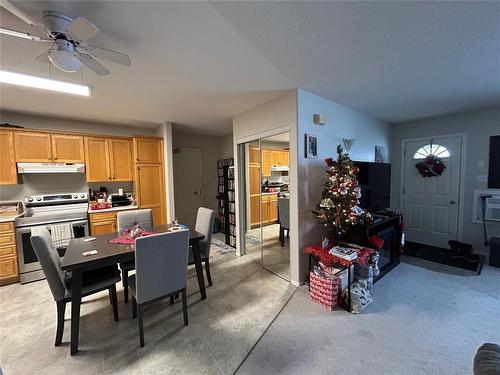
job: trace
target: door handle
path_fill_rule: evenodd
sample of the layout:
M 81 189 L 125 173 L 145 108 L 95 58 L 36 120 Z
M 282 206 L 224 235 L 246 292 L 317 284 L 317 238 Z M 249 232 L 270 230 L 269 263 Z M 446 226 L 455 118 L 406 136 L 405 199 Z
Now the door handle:
M 452 200 L 454 199 L 450 200 L 450 204 L 454 205 L 456 202 L 456 200 Z

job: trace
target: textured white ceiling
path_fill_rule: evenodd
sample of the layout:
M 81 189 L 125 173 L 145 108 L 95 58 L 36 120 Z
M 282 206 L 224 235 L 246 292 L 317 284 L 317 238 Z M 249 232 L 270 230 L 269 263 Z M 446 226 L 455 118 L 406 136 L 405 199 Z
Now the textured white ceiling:
M 402 122 L 452 112 L 500 104 L 500 1 L 432 1 L 372 2 L 362 1 L 332 2 L 251 2 L 213 2 L 215 6 L 248 41 L 297 86 L 355 108 L 387 122 Z
M 1 87 L 1 107 L 5 109 L 52 115 L 108 121 L 139 126 L 152 126 L 165 121 L 177 122 L 187 131 L 200 131 L 213 134 L 227 134 L 231 132 L 231 117 L 281 94 L 294 86 L 270 64 L 208 3 L 152 2 L 139 2 L 31 1 L 13 1 L 18 7 L 40 19 L 42 10 L 57 10 L 73 16 L 84 16 L 100 28 L 102 32 L 91 41 L 104 47 L 130 54 L 133 66 L 127 67 L 111 63 L 104 63 L 113 73 L 104 77 L 99 77 L 84 69 L 83 80 L 93 88 L 91 98 L 78 97 L 7 85 Z M 1 35 L 0 40 L 0 65 L 4 69 L 45 76 L 49 75 L 48 65 L 33 60 L 48 46 L 27 40 Z M 27 26 L 2 8 L 2 26 L 28 31 Z M 69 74 L 52 69 L 53 77 L 69 81 L 80 81 L 80 74 Z
M 133 63 L 130 68 L 106 62 L 113 74 L 100 78 L 85 70 L 82 79 L 92 87 L 92 97 L 84 98 L 3 85 L 0 94 L 1 108 L 12 110 L 144 126 L 152 126 L 165 121 L 177 122 L 186 129 L 214 134 L 227 134 L 231 128 L 231 117 L 282 94 L 284 90 L 300 87 L 352 107 L 389 122 L 401 122 L 450 112 L 500 104 L 500 2 L 236 2 L 98 1 L 13 1 L 18 6 L 38 18 L 45 9 L 58 10 L 73 16 L 85 16 L 102 30 L 92 42 L 131 55 Z M 8 36 L 0 36 L 0 66 L 4 69 L 48 76 L 48 66 L 34 60 L 47 46 Z M 1 26 L 27 30 L 26 26 L 2 9 Z M 52 70 L 54 78 L 78 82 L 81 77 Z

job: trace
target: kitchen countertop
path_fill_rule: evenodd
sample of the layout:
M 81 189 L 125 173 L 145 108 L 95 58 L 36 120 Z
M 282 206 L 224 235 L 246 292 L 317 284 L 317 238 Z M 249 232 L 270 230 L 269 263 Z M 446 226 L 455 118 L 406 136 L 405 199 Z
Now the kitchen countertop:
M 19 213 L 21 214 L 5 215 L 0 216 L 0 223 L 7 222 L 15 221 L 15 219 L 24 215 L 24 213 Z
M 92 213 L 109 212 L 117 211 L 128 210 L 138 209 L 139 207 L 136 205 L 129 205 L 125 206 L 121 206 L 113 207 L 105 209 L 98 209 L 94 210 L 90 209 L 89 208 L 88 213 Z

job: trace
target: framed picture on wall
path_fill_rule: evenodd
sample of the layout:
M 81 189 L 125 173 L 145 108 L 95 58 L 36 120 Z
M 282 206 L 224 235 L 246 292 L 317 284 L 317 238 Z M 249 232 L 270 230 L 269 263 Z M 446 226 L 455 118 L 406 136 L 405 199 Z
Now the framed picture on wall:
M 314 135 L 309 134 L 305 134 L 305 157 L 309 159 L 316 159 L 317 157 L 317 137 Z
M 386 152 L 385 147 L 381 146 L 375 146 L 375 162 L 378 163 L 384 163 L 386 160 Z

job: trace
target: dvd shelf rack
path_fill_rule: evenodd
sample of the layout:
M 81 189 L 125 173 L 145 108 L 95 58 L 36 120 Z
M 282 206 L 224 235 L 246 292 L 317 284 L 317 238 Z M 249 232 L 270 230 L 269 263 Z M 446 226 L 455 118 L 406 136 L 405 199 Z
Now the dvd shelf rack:
M 218 217 L 220 224 L 220 232 L 225 234 L 225 243 L 230 246 L 236 247 L 236 233 L 235 192 L 234 165 L 234 161 L 233 157 L 228 159 L 222 159 L 217 161 L 218 175 L 218 192 L 217 196 L 218 200 Z

